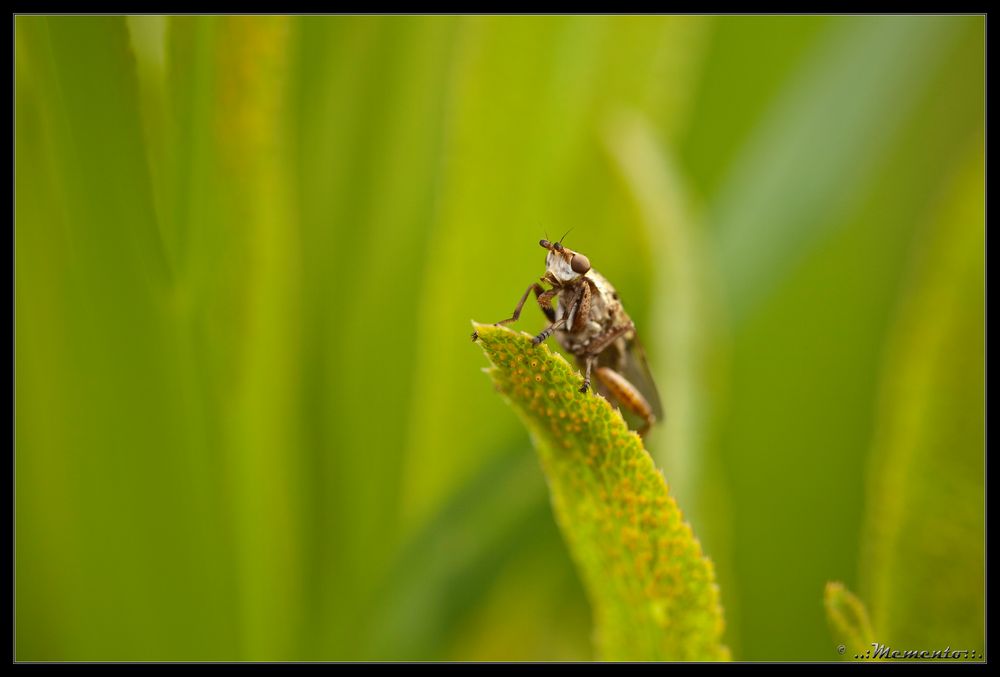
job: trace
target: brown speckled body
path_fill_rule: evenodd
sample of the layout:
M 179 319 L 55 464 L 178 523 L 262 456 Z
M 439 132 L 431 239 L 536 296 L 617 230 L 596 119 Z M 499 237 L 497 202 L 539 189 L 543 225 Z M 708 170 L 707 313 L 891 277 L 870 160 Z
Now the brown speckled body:
M 539 281 L 552 285 L 552 289 L 546 290 L 535 282 L 524 292 L 511 317 L 495 324 L 499 326 L 517 320 L 528 296 L 533 291 L 540 307 L 551 323 L 532 340 L 536 346 L 553 334 L 564 349 L 575 357 L 585 375 L 580 391 L 586 393 L 591 386 L 591 374 L 595 367 L 601 393 L 643 419 L 642 434 L 662 415 L 659 398 L 638 342 L 633 322 L 625 311 L 615 289 L 606 278 L 591 268 L 587 256 L 543 239 L 539 244 L 547 250 L 546 271 Z M 473 341 L 479 336 L 473 332 Z M 556 308 L 551 307 L 555 298 Z
M 592 268 L 577 280 L 558 287 L 556 317 L 557 321 L 565 312 L 570 314 L 563 326 L 555 331 L 555 337 L 564 350 L 581 360 L 585 358 L 594 342 L 614 328 L 622 326 L 634 326 L 624 309 L 616 291 L 606 278 Z M 635 329 L 628 329 L 609 344 L 600 354 L 598 364 L 618 370 L 623 370 L 628 348 L 628 342 L 635 338 Z M 589 287 L 588 302 L 574 313 L 574 306 L 581 294 L 585 294 L 583 286 Z

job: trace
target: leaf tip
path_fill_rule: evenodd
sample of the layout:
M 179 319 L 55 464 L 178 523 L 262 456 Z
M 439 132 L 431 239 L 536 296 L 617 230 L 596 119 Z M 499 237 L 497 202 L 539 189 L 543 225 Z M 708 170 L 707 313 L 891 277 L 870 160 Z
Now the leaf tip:
M 865 604 L 842 583 L 838 581 L 831 581 L 826 584 L 824 592 L 824 603 L 829 623 L 837 641 L 843 641 L 842 646 L 846 645 L 856 652 L 860 652 L 872 643 L 874 634 Z

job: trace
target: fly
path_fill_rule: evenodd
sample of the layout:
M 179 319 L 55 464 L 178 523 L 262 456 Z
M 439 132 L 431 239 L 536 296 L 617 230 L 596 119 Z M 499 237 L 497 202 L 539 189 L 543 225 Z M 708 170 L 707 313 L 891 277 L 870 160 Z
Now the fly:
M 632 320 L 625 311 L 616 291 L 606 278 L 592 268 L 588 257 L 562 245 L 561 241 L 553 243 L 544 238 L 539 243 L 546 251 L 546 272 L 539 280 L 552 286 L 547 290 L 537 282 L 531 284 L 521 297 L 511 317 L 494 323 L 498 326 L 516 321 L 531 291 L 550 324 L 531 340 L 536 346 L 553 334 L 565 351 L 573 355 L 585 376 L 579 391 L 585 393 L 590 389 L 592 373 L 597 377 L 595 388 L 605 397 L 641 418 L 645 424 L 639 431 L 643 436 L 657 419 L 662 418 L 662 407 Z M 474 332 L 471 339 L 478 340 L 478 334 Z M 556 308 L 551 305 L 554 298 L 557 302 Z

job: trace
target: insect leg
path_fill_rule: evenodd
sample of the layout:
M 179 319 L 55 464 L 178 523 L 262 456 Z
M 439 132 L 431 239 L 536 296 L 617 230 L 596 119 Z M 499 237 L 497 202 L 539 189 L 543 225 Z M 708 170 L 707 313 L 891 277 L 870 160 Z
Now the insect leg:
M 585 284 L 581 286 L 580 296 L 573 319 L 571 327 L 571 331 L 576 332 L 582 331 L 589 321 L 591 301 L 591 291 L 589 285 Z
M 568 313 L 563 314 L 561 318 L 553 322 L 535 337 L 532 340 L 533 345 L 538 345 L 551 335 L 554 331 L 567 322 L 567 318 L 573 317 L 575 313 L 579 313 L 582 297 L 577 297 L 573 304 L 572 310 Z
M 511 317 L 494 323 L 494 326 L 500 326 L 517 320 L 526 301 L 529 294 L 533 291 L 538 299 L 543 311 L 550 320 L 554 320 L 554 311 L 548 303 L 553 295 L 546 291 L 541 285 L 536 282 L 531 284 L 523 294 L 515 308 Z M 478 340 L 478 332 L 472 332 L 472 341 Z M 547 296 L 545 305 L 543 305 L 542 298 Z M 548 304 L 548 309 L 545 308 Z
M 551 304 L 551 299 L 557 295 L 558 291 L 557 289 L 552 289 L 539 294 L 538 290 L 542 287 L 536 284 L 535 286 L 536 298 L 541 309 L 550 322 L 554 322 L 556 318 L 554 309 Z
M 566 318 L 564 317 L 554 322 L 553 322 L 532 339 L 532 344 L 536 346 L 538 345 L 551 335 L 555 330 L 565 323 Z
M 579 390 L 582 393 L 586 393 L 590 387 L 591 379 L 591 373 L 592 367 L 597 358 L 597 355 L 588 355 L 585 359 L 585 378 L 583 384 Z
M 634 328 L 634 324 L 630 322 L 615 326 L 607 330 L 593 339 L 587 347 L 587 354 L 596 355 L 600 353 L 612 343 L 621 336 Z
M 585 362 L 585 378 L 583 383 L 579 392 L 586 393 L 590 385 L 590 376 L 593 363 L 601 352 L 616 339 L 633 327 L 632 323 L 628 323 L 614 327 L 595 337 L 587 347 L 586 352 L 581 356 Z M 589 296 L 585 299 L 589 302 Z
M 610 393 L 626 408 L 645 420 L 645 425 L 638 433 L 644 436 L 656 419 L 648 402 L 634 385 L 619 373 L 607 367 L 598 367 L 596 371 L 597 376 Z

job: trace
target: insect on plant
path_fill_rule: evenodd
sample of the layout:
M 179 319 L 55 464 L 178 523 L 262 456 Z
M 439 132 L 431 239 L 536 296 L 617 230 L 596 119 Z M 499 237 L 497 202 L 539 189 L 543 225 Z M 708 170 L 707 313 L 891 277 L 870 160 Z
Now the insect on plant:
M 586 393 L 591 386 L 591 374 L 596 374 L 595 389 L 603 396 L 643 419 L 644 425 L 639 431 L 643 436 L 655 421 L 662 418 L 661 404 L 633 323 L 625 311 L 616 291 L 606 278 L 592 268 L 588 257 L 563 245 L 561 240 L 553 243 L 544 238 L 538 243 L 547 250 L 546 271 L 539 281 L 553 286 L 547 290 L 537 282 L 531 284 L 522 296 L 510 317 L 494 324 L 498 326 L 516 321 L 531 291 L 550 324 L 531 340 L 537 346 L 554 333 L 561 346 L 575 357 L 585 376 L 579 391 Z M 473 342 L 479 338 L 475 331 L 472 335 Z M 554 298 L 558 301 L 556 307 L 551 306 Z

